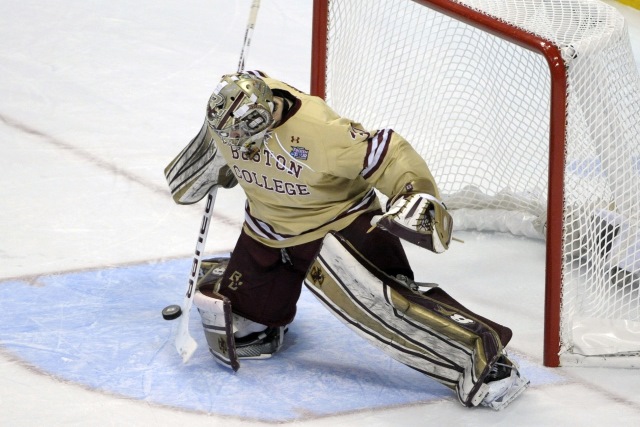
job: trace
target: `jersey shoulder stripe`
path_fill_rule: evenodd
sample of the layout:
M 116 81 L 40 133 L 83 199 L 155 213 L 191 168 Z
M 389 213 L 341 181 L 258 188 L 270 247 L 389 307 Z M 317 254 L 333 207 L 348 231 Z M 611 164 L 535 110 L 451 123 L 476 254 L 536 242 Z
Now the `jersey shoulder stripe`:
M 245 71 L 246 75 L 247 74 L 261 78 L 269 78 L 269 76 L 265 73 L 259 70 L 251 70 L 249 71 Z
M 388 149 L 393 131 L 390 129 L 382 129 L 369 138 L 367 150 L 364 162 L 364 167 L 361 173 L 362 176 L 366 179 L 373 175 L 383 162 Z

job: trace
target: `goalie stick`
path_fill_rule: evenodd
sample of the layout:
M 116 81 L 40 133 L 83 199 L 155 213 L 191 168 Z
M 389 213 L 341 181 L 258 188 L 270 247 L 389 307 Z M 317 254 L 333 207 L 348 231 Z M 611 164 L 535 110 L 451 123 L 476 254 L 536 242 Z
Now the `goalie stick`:
M 253 0 L 248 21 L 245 32 L 242 50 L 241 53 L 238 65 L 238 72 L 244 71 L 245 59 L 249 50 L 251 43 L 252 35 L 255 25 L 260 4 L 260 0 Z
M 175 346 L 184 363 L 188 361 L 199 346 L 189 331 L 189 319 L 199 272 L 205 247 L 218 186 L 216 184 L 208 194 L 201 225 L 199 230 L 195 253 L 188 281 L 187 290 L 181 306 L 171 305 L 162 310 L 164 319 L 170 320 L 181 316 L 175 338 Z M 246 57 L 249 49 L 260 3 L 260 0 L 253 0 L 245 32 L 238 68 L 238 72 L 243 71 Z M 225 317 L 229 320 L 226 325 L 226 333 L 229 346 L 235 347 L 230 302 L 225 298 L 223 298 Z M 234 348 L 230 355 L 232 359 L 229 364 L 236 371 L 240 368 Z
M 182 313 L 176 334 L 175 341 L 175 347 L 185 363 L 189 360 L 197 348 L 198 344 L 190 334 L 189 329 L 190 310 L 193 303 L 193 297 L 202 261 L 202 255 L 204 251 L 213 209 L 217 191 L 217 186 L 214 186 L 212 190 L 208 194 L 201 225 L 198 235 L 195 252 L 189 276 L 187 289 L 181 309 Z

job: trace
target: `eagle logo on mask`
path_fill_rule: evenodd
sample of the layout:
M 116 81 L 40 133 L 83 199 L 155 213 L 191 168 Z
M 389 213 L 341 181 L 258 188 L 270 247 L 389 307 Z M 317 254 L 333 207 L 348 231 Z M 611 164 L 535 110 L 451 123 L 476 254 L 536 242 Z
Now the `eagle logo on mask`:
M 207 119 L 210 121 L 214 121 L 218 120 L 223 116 L 224 110 L 225 99 L 223 96 L 213 93 L 210 98 L 207 105 Z

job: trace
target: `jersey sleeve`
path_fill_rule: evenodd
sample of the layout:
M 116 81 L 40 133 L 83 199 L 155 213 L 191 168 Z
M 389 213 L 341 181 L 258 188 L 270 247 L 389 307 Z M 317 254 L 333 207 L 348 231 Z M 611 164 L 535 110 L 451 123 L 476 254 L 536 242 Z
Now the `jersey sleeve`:
M 305 135 L 305 140 L 310 139 L 317 141 L 318 145 L 313 147 L 314 155 L 309 157 L 308 164 L 316 171 L 351 180 L 363 179 L 387 196 L 392 197 L 403 191 L 407 183 L 420 179 L 427 179 L 432 182 L 436 198 L 440 197 L 433 177 L 425 161 L 402 136 L 390 129 L 368 131 L 359 123 L 339 115 L 321 99 L 303 94 L 287 84 L 266 78 L 270 87 L 284 89 L 305 100 L 303 109 L 296 114 L 297 124 L 296 134 Z
M 434 178 L 425 161 L 404 138 L 390 129 L 384 129 L 377 132 L 367 141 L 369 146 L 361 175 L 382 193 L 391 198 L 404 190 L 407 183 L 423 179 L 429 180 L 434 190 L 432 195 L 440 199 L 440 195 Z
M 425 161 L 405 139 L 391 129 L 384 129 L 371 132 L 363 130 L 361 125 L 343 118 L 339 118 L 330 126 L 332 134 L 329 139 L 333 145 L 328 147 L 325 151 L 327 157 L 326 161 L 332 174 L 351 179 L 361 177 L 385 195 L 391 198 L 404 190 L 407 183 L 420 179 L 428 179 L 433 185 L 435 192 L 434 196 L 440 198 L 435 181 Z

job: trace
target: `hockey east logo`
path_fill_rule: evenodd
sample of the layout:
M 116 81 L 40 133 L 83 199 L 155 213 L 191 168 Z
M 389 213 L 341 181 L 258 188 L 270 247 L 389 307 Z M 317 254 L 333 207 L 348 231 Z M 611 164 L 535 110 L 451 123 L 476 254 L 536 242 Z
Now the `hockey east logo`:
M 294 146 L 291 151 L 290 153 L 293 158 L 300 160 L 308 160 L 309 150 L 303 147 Z
M 466 325 L 475 323 L 474 320 L 468 318 L 452 310 L 448 310 L 438 304 L 436 311 L 445 316 L 451 319 L 457 323 Z

